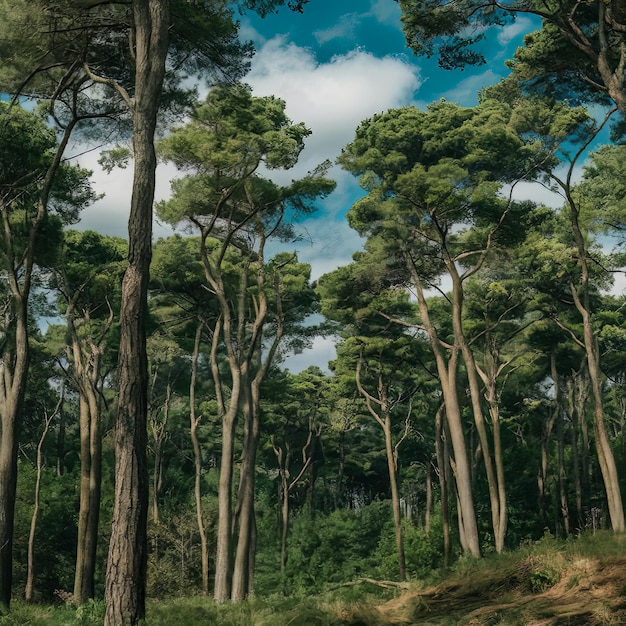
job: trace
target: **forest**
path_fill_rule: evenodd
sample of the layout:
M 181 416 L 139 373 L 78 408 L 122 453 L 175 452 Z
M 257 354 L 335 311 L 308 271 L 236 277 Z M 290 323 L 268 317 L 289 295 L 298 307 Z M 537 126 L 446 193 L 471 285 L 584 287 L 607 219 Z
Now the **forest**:
M 0 122 L 0 624 L 17 604 L 68 605 L 80 624 L 135 625 L 146 620 L 146 600 L 196 596 L 214 605 L 240 604 L 251 598 L 304 598 L 363 579 L 397 588 L 437 571 L 553 538 L 566 539 L 603 532 L 617 543 L 623 534 L 626 455 L 626 322 L 623 231 L 626 220 L 626 14 L 618 0 L 400 1 L 404 34 L 413 54 L 436 57 L 445 69 L 489 63 L 479 48 L 485 33 L 530 13 L 538 25 L 508 62 L 510 76 L 479 93 L 477 106 L 465 107 L 445 100 L 384 111 L 360 122 L 336 163 L 358 180 L 363 193 L 347 210 L 348 223 L 364 242 L 350 262 L 316 279 L 294 250 L 302 222 L 335 188 L 330 161 L 321 163 L 302 178 L 280 185 L 272 175 L 294 168 L 312 130 L 286 115 L 286 102 L 275 96 L 256 96 L 244 80 L 254 50 L 238 36 L 237 7 L 221 0 L 13 0 L 0 6 Z M 67 160 L 70 145 L 100 141 L 102 167 L 133 170 L 127 239 L 76 228 L 82 210 L 97 200 L 89 172 Z M 334 340 L 337 357 L 324 369 L 313 366 L 293 374 L 284 363 L 321 336 Z M 265 15 L 283 5 L 306 14 L 308 0 L 241 0 L 239 8 Z M 154 202 L 157 162 L 177 167 L 170 199 Z M 521 198 L 518 189 L 532 183 L 561 198 L 559 207 Z M 152 241 L 154 217 L 180 233 Z M 207 97 L 199 100 L 191 78 L 210 84 Z

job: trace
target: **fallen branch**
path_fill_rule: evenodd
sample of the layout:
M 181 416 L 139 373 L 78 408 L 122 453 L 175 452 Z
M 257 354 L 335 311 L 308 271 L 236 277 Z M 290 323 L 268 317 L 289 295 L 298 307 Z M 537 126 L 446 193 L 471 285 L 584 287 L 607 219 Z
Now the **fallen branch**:
M 385 588 L 393 588 L 406 590 L 411 588 L 411 583 L 407 582 L 385 581 L 381 581 L 365 577 L 364 577 L 348 582 L 338 584 L 328 588 L 327 590 L 330 591 L 344 587 L 351 587 L 366 583 Z

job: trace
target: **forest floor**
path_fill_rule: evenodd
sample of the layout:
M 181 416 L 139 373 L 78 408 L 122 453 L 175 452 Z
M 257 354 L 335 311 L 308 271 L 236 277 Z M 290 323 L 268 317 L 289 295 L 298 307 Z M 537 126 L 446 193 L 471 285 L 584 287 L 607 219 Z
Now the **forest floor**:
M 626 534 L 616 535 L 608 531 L 566 540 L 557 540 L 550 536 L 500 555 L 491 554 L 480 560 L 463 558 L 444 571 L 434 572 L 430 581 L 413 580 L 403 584 L 365 579 L 337 585 L 320 595 L 309 594 L 256 598 L 246 602 L 216 604 L 208 598 L 195 595 L 176 598 L 153 599 L 148 602 L 145 626 L 350 626 L 626 626 Z M 66 605 L 38 605 L 16 601 L 10 614 L 0 616 L 0 626 L 103 626 L 104 602 L 99 600 L 78 608 Z
M 505 557 L 493 560 L 493 565 L 482 563 L 458 572 L 433 587 L 407 592 L 377 607 L 384 623 L 420 626 L 567 626 L 609 626 L 626 625 L 626 554 L 614 554 L 626 547 L 623 538 L 606 538 L 618 544 L 600 554 L 579 554 L 565 546 L 559 552 L 554 547 L 545 553 L 535 552 L 518 559 Z

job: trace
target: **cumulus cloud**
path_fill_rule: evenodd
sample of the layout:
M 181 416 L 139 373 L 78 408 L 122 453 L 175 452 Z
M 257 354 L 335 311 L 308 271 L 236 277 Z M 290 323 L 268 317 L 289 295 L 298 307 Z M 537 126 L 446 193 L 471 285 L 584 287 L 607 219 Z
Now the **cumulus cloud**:
M 255 95 L 275 95 L 285 100 L 288 114 L 293 121 L 306 123 L 312 131 L 300 160 L 298 171 L 308 171 L 325 159 L 334 159 L 351 139 L 358 124 L 375 113 L 406 104 L 411 101 L 420 84 L 418 69 L 400 59 L 391 57 L 379 58 L 358 49 L 345 56 L 338 56 L 323 64 L 317 62 L 313 52 L 290 43 L 283 37 L 276 37 L 265 44 L 255 56 L 251 71 L 245 79 L 252 87 Z

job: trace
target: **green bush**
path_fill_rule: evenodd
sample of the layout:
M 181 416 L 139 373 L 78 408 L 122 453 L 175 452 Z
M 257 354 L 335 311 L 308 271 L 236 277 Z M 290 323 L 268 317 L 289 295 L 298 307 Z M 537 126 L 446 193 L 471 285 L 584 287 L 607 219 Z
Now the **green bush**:
M 529 575 L 528 582 L 530 590 L 534 593 L 540 593 L 555 585 L 561 579 L 561 573 L 557 570 L 548 566 L 544 566 L 531 572 Z
M 428 577 L 435 570 L 443 565 L 443 540 L 442 527 L 440 518 L 434 518 L 429 534 L 421 527 L 417 527 L 409 520 L 403 520 L 403 531 L 407 576 L 411 579 Z M 376 575 L 381 578 L 398 579 L 399 569 L 395 534 L 393 524 L 389 521 L 383 532 L 375 553 L 375 557 L 378 563 L 376 570 Z
M 79 606 L 76 610 L 76 624 L 79 626 L 99 626 L 103 623 L 105 611 L 105 606 L 104 601 L 95 601 L 91 599 L 86 604 Z
M 386 527 L 391 514 L 389 502 L 374 502 L 363 507 L 357 512 L 350 510 L 337 510 L 323 516 L 319 515 L 312 520 L 307 514 L 300 514 L 293 522 L 288 545 L 288 559 L 285 575 L 284 589 L 286 593 L 307 593 L 311 591 L 320 591 L 330 584 L 337 584 L 365 576 L 373 576 L 376 570 L 377 562 L 374 556 L 383 531 Z

